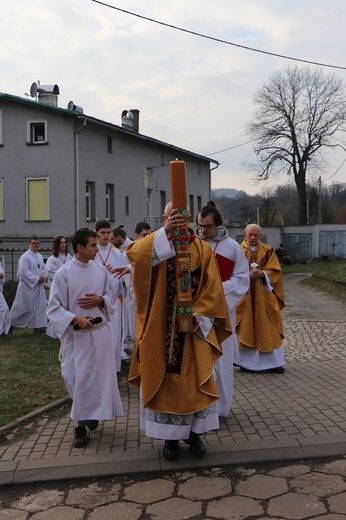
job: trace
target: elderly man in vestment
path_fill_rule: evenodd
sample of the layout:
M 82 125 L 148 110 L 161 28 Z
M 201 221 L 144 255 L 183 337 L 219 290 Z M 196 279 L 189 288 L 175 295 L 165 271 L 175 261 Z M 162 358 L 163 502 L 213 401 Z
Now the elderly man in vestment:
M 207 450 L 199 435 L 219 427 L 219 421 L 216 403 L 218 395 L 214 374 L 214 365 L 222 354 L 221 344 L 232 332 L 218 268 L 211 249 L 190 230 L 188 251 L 191 256 L 192 319 L 193 332 L 181 332 L 178 327 L 175 258 L 173 230 L 186 225 L 186 218 L 173 209 L 171 203 L 166 206 L 164 214 L 164 227 L 141 240 L 136 241 L 127 248 L 127 255 L 133 267 L 133 280 L 136 304 L 136 334 L 128 381 L 140 388 L 141 406 L 141 427 L 148 436 L 164 440 L 163 456 L 170 461 L 179 458 L 179 440 L 184 440 L 190 447 L 190 452 L 196 456 L 203 456 Z
M 233 332 L 236 328 L 236 306 L 248 291 L 249 285 L 248 262 L 239 244 L 229 236 L 227 229 L 223 225 L 222 217 L 213 201 L 209 201 L 198 213 L 196 220 L 197 225 L 196 234 L 210 246 L 215 256 L 219 268 Z M 233 368 L 234 356 L 238 346 L 237 335 L 234 333 L 222 343 L 223 355 L 217 362 L 215 366 L 215 373 L 219 397 L 217 402 L 218 412 L 220 416 L 228 417 L 231 407 L 233 396 Z
M 72 239 L 72 244 L 75 254 L 72 260 L 61 267 L 55 274 L 50 292 L 47 315 L 61 343 L 61 369 L 65 385 L 73 402 L 70 417 L 79 424 L 75 429 L 74 447 L 78 448 L 85 447 L 88 442 L 88 430 L 96 430 L 99 420 L 110 420 L 123 414 L 122 405 L 117 382 L 110 320 L 115 311 L 119 292 L 106 267 L 93 261 L 98 251 L 96 232 L 85 228 L 76 231 Z
M 44 288 L 45 276 L 45 266 L 42 255 L 38 251 L 40 244 L 39 239 L 35 234 L 29 238 L 29 248 L 20 258 L 18 263 L 17 276 L 19 281 L 14 302 L 10 311 L 10 319 L 11 327 L 24 328 L 33 328 L 35 332 L 45 332 L 47 326 L 46 309 L 47 301 Z
M 284 356 L 282 344 L 284 334 L 281 313 L 285 305 L 281 266 L 272 246 L 267 245 L 261 242 L 262 232 L 260 226 L 250 223 L 245 230 L 245 239 L 241 244 L 249 265 L 250 289 L 237 307 L 237 331 L 239 339 L 239 345 L 234 362 L 244 371 L 256 372 L 260 371 L 280 373 L 284 372 Z

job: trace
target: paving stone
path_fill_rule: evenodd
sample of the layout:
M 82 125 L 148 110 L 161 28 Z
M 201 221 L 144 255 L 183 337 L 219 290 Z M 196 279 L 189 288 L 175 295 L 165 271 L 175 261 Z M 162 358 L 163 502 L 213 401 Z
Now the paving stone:
M 95 509 L 89 516 L 89 520 L 138 520 L 141 516 L 143 511 L 143 507 L 133 503 L 127 502 L 118 502 L 106 506 L 102 506 Z
M 250 517 L 263 514 L 263 509 L 259 502 L 251 498 L 241 497 L 237 496 L 222 498 L 207 504 L 207 514 L 212 517 L 224 520 L 237 520 L 246 519 Z
M 93 483 L 85 487 L 81 487 L 70 490 L 66 499 L 65 502 L 68 505 L 80 506 L 86 509 L 97 507 L 119 499 L 119 493 L 121 489 L 120 484 L 114 484 L 105 488 Z
M 37 493 L 23 496 L 18 500 L 12 503 L 12 507 L 24 510 L 30 512 L 35 512 L 44 511 L 54 506 L 56 506 L 63 501 L 64 496 L 63 492 L 56 490 L 43 490 Z
M 329 502 L 331 512 L 337 513 L 341 513 L 346 514 L 346 493 L 342 493 L 331 497 L 328 500 L 328 504 Z
M 232 492 L 232 487 L 231 480 L 227 478 L 217 477 L 194 477 L 179 486 L 178 495 L 181 495 L 187 498 L 193 499 L 206 500 L 223 496 Z
M 346 482 L 344 481 L 342 476 L 336 475 L 325 474 L 317 472 L 313 472 L 308 474 L 295 477 L 291 480 L 291 487 L 299 493 L 312 494 L 320 497 L 324 497 L 342 492 L 346 490 Z
M 257 474 L 244 481 L 239 482 L 236 488 L 237 494 L 260 499 L 267 499 L 275 496 L 280 495 L 288 491 L 288 487 L 287 483 L 285 479 L 269 476 Z
M 40 511 L 42 512 L 37 513 L 30 517 L 30 520 L 66 520 L 68 517 L 68 520 L 83 520 L 85 513 L 84 509 L 77 509 L 70 507 L 64 506 L 59 507 L 54 507 L 45 511 Z
M 291 520 L 301 520 L 309 518 L 318 514 L 326 513 L 326 509 L 323 503 L 317 497 L 296 493 L 288 493 L 282 496 L 273 498 L 269 501 L 268 510 L 268 514 L 271 516 L 277 516 Z
M 202 505 L 200 502 L 179 498 L 170 498 L 170 499 L 162 501 L 158 503 L 147 506 L 146 512 L 150 515 L 152 519 L 165 520 L 173 520 L 194 518 L 200 516 L 202 511 Z
M 0 520 L 27 520 L 29 513 L 28 513 L 24 511 L 20 511 L 16 509 L 0 509 Z
M 147 504 L 163 500 L 171 496 L 174 491 L 175 487 L 175 483 L 168 480 L 162 479 L 158 479 L 154 480 L 135 483 L 129 486 L 125 489 L 124 498 L 127 500 Z
M 331 474 L 336 474 L 344 476 L 346 476 L 346 459 L 341 459 L 343 460 L 339 460 L 327 463 L 316 467 L 316 471 L 319 471 Z
M 287 478 L 305 474 L 310 472 L 311 471 L 309 466 L 303 464 L 299 465 L 295 465 L 285 466 L 280 468 L 276 468 L 276 469 L 267 473 L 267 474 L 271 476 Z

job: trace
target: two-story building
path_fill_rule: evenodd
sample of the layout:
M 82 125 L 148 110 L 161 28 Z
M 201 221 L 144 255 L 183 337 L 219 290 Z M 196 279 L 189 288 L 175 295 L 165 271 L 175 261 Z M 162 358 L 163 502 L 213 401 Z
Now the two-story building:
M 0 235 L 6 248 L 26 247 L 28 235 L 37 234 L 40 238 L 42 247 L 50 247 L 55 234 L 70 236 L 79 227 L 93 227 L 97 219 L 109 219 L 114 227 L 122 225 L 129 236 L 133 236 L 136 223 L 146 219 L 155 230 L 161 225 L 161 216 L 165 205 L 170 199 L 170 186 L 169 163 L 177 158 L 186 162 L 188 202 L 193 218 L 199 208 L 206 203 L 210 195 L 211 183 L 211 171 L 219 165 L 216 161 L 139 133 L 139 110 L 124 110 L 119 118 L 122 124 L 118 125 L 83 114 L 83 109 L 70 102 L 67 108 L 58 107 L 59 86 L 55 85 L 38 85 L 34 82 L 30 91 L 32 97 L 23 98 L 0 92 Z

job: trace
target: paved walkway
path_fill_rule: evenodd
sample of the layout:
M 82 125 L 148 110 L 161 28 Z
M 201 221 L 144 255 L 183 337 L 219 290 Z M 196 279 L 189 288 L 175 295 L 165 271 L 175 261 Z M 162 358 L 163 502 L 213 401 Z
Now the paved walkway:
M 0 444 L 0 484 L 31 482 L 35 481 L 120 474 L 135 472 L 162 471 L 172 469 L 263 461 L 279 461 L 346 454 L 345 353 L 346 323 L 341 321 L 340 304 L 338 317 L 323 310 L 329 321 L 303 320 L 295 318 L 296 307 L 290 306 L 290 298 L 288 293 L 288 304 L 285 316 L 285 350 L 286 374 L 262 374 L 244 373 L 235 368 L 234 404 L 229 418 L 221 420 L 221 428 L 204 436 L 209 454 L 202 460 L 192 459 L 187 446 L 182 448 L 182 455 L 177 462 L 169 462 L 162 458 L 162 441 L 146 438 L 139 429 L 137 389 L 127 384 L 125 377 L 119 383 L 124 409 L 124 416 L 115 421 L 105 421 L 91 435 L 90 442 L 85 449 L 72 448 L 74 425 L 67 414 L 54 420 L 43 418 L 26 427 L 26 435 L 17 439 L 15 434 L 11 434 Z
M 99 429 L 92 433 L 89 445 L 80 451 L 72 447 L 73 429 L 68 414 L 49 420 L 43 416 L 25 425 L 26 436 L 18 436 L 12 431 L 0 446 L 0 520 L 83 520 L 124 520 L 235 519 L 253 518 L 341 520 L 346 518 L 346 451 L 345 356 L 345 307 L 337 302 L 297 286 L 298 278 L 286 278 L 285 340 L 286 360 L 286 374 L 248 374 L 235 369 L 234 403 L 230 417 L 222 420 L 220 430 L 205 435 L 209 454 L 202 461 L 191 458 L 187 446 L 183 445 L 180 460 L 171 463 L 162 458 L 162 442 L 148 439 L 139 432 L 137 391 L 121 379 L 120 384 L 125 414 L 115 422 L 109 421 L 102 423 Z M 96 477 L 84 481 L 81 477 Z

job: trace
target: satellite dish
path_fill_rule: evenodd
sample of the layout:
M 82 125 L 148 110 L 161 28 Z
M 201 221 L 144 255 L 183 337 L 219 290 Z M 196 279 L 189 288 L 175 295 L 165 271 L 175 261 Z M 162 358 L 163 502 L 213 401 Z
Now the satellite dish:
M 75 106 L 73 101 L 69 101 L 68 106 L 67 104 L 67 109 L 71 111 L 74 110 L 74 106 Z
M 30 96 L 34 98 L 35 97 L 36 97 L 38 90 L 38 86 L 36 82 L 32 83 L 32 84 L 30 88 Z

